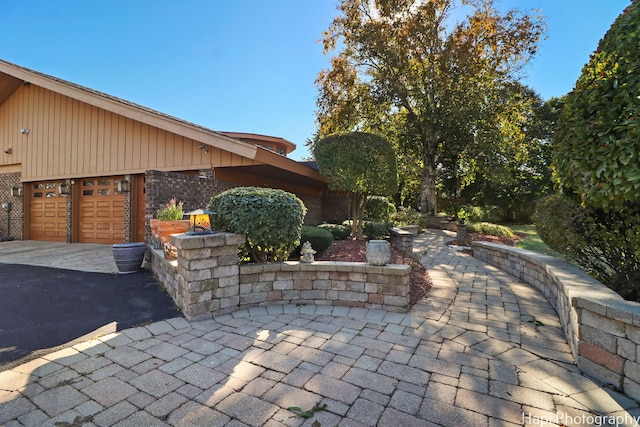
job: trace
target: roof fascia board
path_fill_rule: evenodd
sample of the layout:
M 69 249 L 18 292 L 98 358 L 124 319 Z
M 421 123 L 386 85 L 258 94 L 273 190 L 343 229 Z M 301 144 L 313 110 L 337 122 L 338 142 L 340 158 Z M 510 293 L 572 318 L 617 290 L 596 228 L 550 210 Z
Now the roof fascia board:
M 101 96 L 90 89 L 84 90 L 71 84 L 25 69 L 13 66 L 5 61 L 0 61 L 0 72 L 6 73 L 22 80 L 80 101 L 132 119 L 200 142 L 253 160 L 256 156 L 258 147 L 254 145 L 229 137 L 222 135 L 217 132 L 186 123 L 170 116 L 159 114 L 118 101 L 107 96 Z

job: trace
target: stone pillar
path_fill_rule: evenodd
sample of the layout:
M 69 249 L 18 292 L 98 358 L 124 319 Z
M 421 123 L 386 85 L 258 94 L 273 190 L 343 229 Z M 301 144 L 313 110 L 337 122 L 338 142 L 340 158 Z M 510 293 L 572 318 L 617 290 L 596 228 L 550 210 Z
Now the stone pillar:
M 177 248 L 177 294 L 176 303 L 189 320 L 211 318 L 213 313 L 220 314 L 232 311 L 238 307 L 240 296 L 238 254 L 238 247 L 246 241 L 245 236 L 229 233 L 217 233 L 209 235 L 192 235 L 182 234 L 170 236 L 170 243 Z
M 461 221 L 457 225 L 457 235 L 456 239 L 459 244 L 462 244 L 467 242 L 468 238 L 467 229 L 467 224 Z

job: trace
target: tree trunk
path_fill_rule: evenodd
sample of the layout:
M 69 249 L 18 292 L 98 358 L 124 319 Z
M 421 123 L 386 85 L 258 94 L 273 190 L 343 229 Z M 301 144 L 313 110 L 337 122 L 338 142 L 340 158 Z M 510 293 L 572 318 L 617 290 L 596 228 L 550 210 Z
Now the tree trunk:
M 433 167 L 430 163 L 426 163 L 421 175 L 421 201 L 420 203 L 421 213 L 430 215 L 434 215 L 437 213 L 435 179 L 435 172 Z

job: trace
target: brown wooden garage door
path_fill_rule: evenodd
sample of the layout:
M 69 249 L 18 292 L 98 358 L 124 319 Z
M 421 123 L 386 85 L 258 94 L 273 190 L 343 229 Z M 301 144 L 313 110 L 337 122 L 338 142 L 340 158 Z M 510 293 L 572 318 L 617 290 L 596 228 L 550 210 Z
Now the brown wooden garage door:
M 66 242 L 66 206 L 67 198 L 59 194 L 59 184 L 62 182 L 54 181 L 48 181 L 46 182 L 38 182 L 29 184 L 30 188 L 29 195 L 29 239 L 36 240 L 62 242 Z
M 104 177 L 100 178 L 90 178 L 79 180 L 79 208 L 78 212 L 79 220 L 79 242 L 84 243 L 98 243 L 111 244 L 124 242 L 125 208 L 125 195 L 117 190 L 117 183 L 125 177 Z

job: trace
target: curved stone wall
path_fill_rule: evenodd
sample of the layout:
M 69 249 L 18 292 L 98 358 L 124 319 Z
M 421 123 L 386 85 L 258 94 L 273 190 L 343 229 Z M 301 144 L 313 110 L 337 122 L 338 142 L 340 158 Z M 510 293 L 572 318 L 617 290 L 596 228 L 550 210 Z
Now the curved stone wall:
M 508 273 L 533 286 L 545 296 L 555 308 L 559 316 L 579 369 L 586 374 L 625 393 L 636 400 L 640 399 L 640 304 L 623 300 L 620 296 L 573 265 L 556 258 L 517 248 L 486 242 L 472 242 L 473 256 Z

